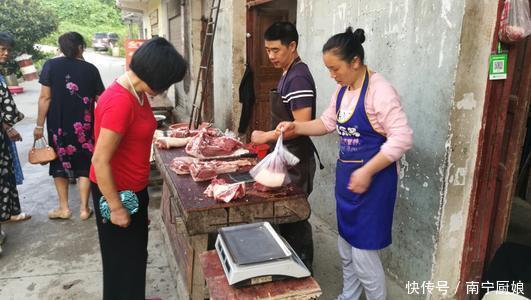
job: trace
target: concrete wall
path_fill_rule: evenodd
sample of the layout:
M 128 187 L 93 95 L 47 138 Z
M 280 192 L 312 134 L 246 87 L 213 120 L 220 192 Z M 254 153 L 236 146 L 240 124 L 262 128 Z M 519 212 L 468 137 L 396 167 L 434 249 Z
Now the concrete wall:
M 189 65 L 188 73 L 183 81 L 174 85 L 174 91 L 168 95 L 175 100 L 176 106 L 174 112 L 176 122 L 184 122 L 189 120 L 195 91 L 195 85 L 201 58 L 201 42 L 202 18 L 208 16 L 208 12 L 203 11 L 206 6 L 210 5 L 210 1 L 206 0 L 200 1 L 186 1 L 183 6 L 181 18 L 182 18 L 182 33 L 183 49 L 177 49 L 183 54 L 187 60 Z
M 478 153 L 478 136 L 481 128 L 484 105 L 486 84 L 488 77 L 488 62 L 494 31 L 498 2 L 497 0 L 466 0 L 465 5 L 465 15 L 462 27 L 461 48 L 457 69 L 457 76 L 455 86 L 455 96 L 452 102 L 450 118 L 450 134 L 448 140 L 448 163 L 446 174 L 446 188 L 441 208 L 440 227 L 434 255 L 434 262 L 432 282 L 447 281 L 450 286 L 457 287 L 461 266 L 461 260 L 456 258 L 456 253 L 462 253 L 469 208 L 469 202 L 477 157 L 473 154 Z M 432 299 L 451 299 L 453 294 L 445 295 L 437 292 Z
M 402 281 L 426 281 L 431 279 L 433 255 L 438 234 L 440 209 L 444 201 L 444 184 L 447 178 L 449 122 L 454 96 L 454 86 L 459 56 L 461 29 L 464 12 L 464 0 L 428 1 L 395 0 L 355 1 L 330 0 L 326 1 L 298 0 L 297 22 L 300 35 L 300 54 L 310 67 L 317 84 L 318 102 L 318 114 L 325 109 L 335 88 L 335 83 L 330 77 L 322 62 L 321 47 L 331 35 L 345 30 L 347 25 L 363 28 L 366 33 L 365 49 L 367 63 L 371 69 L 382 73 L 397 89 L 414 132 L 415 146 L 401 161 L 399 198 L 396 206 L 393 232 L 394 236 L 393 245 L 383 252 L 385 267 Z M 337 157 L 337 135 L 314 139 L 326 166 L 324 171 L 318 171 L 317 177 L 325 180 L 315 181 L 316 188 L 310 199 L 314 212 L 335 227 L 335 205 L 333 195 L 335 161 Z
M 245 35 L 246 13 L 245 0 L 228 0 L 223 2 L 222 8 L 220 11 L 215 39 L 214 40 L 214 71 L 213 75 L 214 81 L 214 122 L 217 127 L 223 129 L 229 129 L 235 131 L 239 117 L 240 105 L 238 101 L 238 88 L 245 68 L 244 64 L 245 60 Z

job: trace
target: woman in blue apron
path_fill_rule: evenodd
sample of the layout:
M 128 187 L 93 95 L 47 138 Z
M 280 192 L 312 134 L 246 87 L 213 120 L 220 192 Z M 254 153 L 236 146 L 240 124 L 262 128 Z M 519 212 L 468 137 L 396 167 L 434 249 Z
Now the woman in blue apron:
M 339 158 L 336 164 L 336 182 L 335 189 L 337 224 L 339 233 L 338 246 L 343 268 L 343 290 L 338 299 L 358 299 L 364 289 L 367 299 L 386 299 L 385 274 L 377 251 L 391 245 L 391 232 L 394 207 L 397 193 L 398 171 L 396 162 L 412 145 L 412 132 L 407 123 L 407 119 L 400 105 L 399 96 L 381 74 L 370 71 L 364 63 L 364 51 L 362 45 L 365 39 L 363 29 L 357 29 L 354 33 L 350 27 L 343 33 L 337 34 L 330 38 L 323 48 L 323 59 L 332 76 L 339 85 L 328 108 L 319 119 L 307 122 L 283 122 L 278 125 L 277 130 L 291 131 L 295 134 L 313 136 L 323 135 L 337 130 L 339 136 Z

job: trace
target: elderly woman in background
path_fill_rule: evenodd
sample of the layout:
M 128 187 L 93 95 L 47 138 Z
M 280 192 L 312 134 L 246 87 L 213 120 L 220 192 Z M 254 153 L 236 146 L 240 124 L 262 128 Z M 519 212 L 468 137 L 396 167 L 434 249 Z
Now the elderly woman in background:
M 21 213 L 19 198 L 16 186 L 16 181 L 15 171 L 13 163 L 14 159 L 10 150 L 13 146 L 13 142 L 22 140 L 21 136 L 13 126 L 24 117 L 18 110 L 12 97 L 2 76 L 0 75 L 0 160 L 0 253 L 2 253 L 1 246 L 5 239 L 5 234 L 1 229 L 1 223 L 21 221 L 29 219 L 31 216 L 25 213 Z M 11 50 L 14 45 L 14 41 L 11 35 L 0 31 L 0 64 L 4 64 L 8 60 Z
M 89 172 L 94 145 L 93 136 L 93 118 L 94 104 L 98 96 L 103 92 L 104 88 L 98 69 L 90 63 L 84 61 L 83 54 L 86 44 L 82 36 L 76 32 L 69 32 L 60 36 L 58 40 L 60 49 L 64 56 L 51 59 L 44 64 L 39 81 L 42 85 L 39 99 L 37 120 L 34 135 L 35 140 L 42 138 L 45 120 L 46 121 L 49 143 L 56 151 L 58 158 L 50 163 L 49 175 L 53 177 L 59 200 L 59 207 L 47 213 L 50 219 L 70 219 L 72 214 L 68 202 L 69 179 L 79 179 L 80 204 L 80 219 L 84 220 L 89 218 L 92 213 L 88 201 L 90 193 L 90 187 Z
M 95 111 L 95 135 L 96 143 L 90 175 L 95 210 L 103 264 L 103 299 L 121 300 L 145 299 L 145 282 L 146 276 L 148 233 L 148 207 L 149 199 L 147 188 L 150 169 L 149 159 L 153 136 L 157 125 L 146 94 L 154 96 L 163 92 L 173 84 L 182 80 L 188 66 L 183 58 L 165 38 L 154 38 L 143 44 L 135 53 L 132 58 L 129 71 L 122 75 L 102 94 Z M 120 195 L 124 190 L 138 198 L 138 211 L 133 214 L 123 205 Z M 102 194 L 110 209 L 110 220 L 104 219 L 98 208 Z

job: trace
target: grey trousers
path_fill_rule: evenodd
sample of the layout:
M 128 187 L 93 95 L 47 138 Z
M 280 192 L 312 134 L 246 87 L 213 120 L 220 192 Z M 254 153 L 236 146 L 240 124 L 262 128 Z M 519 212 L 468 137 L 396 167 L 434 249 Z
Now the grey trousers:
M 354 300 L 359 299 L 363 290 L 365 291 L 366 300 L 386 300 L 386 291 L 385 274 L 377 250 L 365 250 L 356 248 L 352 246 L 340 236 L 338 236 L 338 244 L 339 254 L 341 259 L 343 272 L 343 289 L 341 294 L 337 300 Z

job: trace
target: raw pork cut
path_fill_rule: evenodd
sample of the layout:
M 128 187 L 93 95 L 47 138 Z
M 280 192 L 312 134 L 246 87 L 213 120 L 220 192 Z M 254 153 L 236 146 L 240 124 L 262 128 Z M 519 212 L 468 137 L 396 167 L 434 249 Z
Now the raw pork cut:
M 223 135 L 219 136 L 216 132 L 210 132 L 205 128 L 194 137 L 190 141 L 186 147 L 186 153 L 192 156 L 201 158 L 206 157 L 227 156 L 244 147 L 243 143 L 233 138 Z
M 190 164 L 198 160 L 196 159 L 191 157 L 185 156 L 187 157 L 177 157 L 173 159 L 170 165 L 170 169 L 176 173 L 177 174 L 181 175 L 185 175 L 190 173 Z
M 179 127 L 181 128 L 171 129 L 171 131 L 170 136 L 178 138 L 191 137 L 197 136 L 200 132 L 204 131 L 208 133 L 209 135 L 214 136 L 221 136 L 224 134 L 218 128 L 214 128 L 210 127 L 206 128 L 194 129 L 191 130 L 186 127 Z
M 213 198 L 218 201 L 222 201 L 227 203 L 234 199 L 241 198 L 245 196 L 245 183 L 242 182 L 229 184 L 225 180 L 216 178 L 212 180 L 211 184 L 207 187 L 203 194 Z
M 254 165 L 256 161 L 249 159 L 239 159 L 241 160 L 225 161 L 219 160 L 203 161 L 197 160 L 190 164 L 189 170 L 193 180 L 196 181 L 203 181 L 213 179 L 217 174 L 231 173 L 244 170 Z
M 189 170 L 190 168 L 190 176 L 191 174 L 193 180 L 196 181 L 204 181 L 212 179 L 216 177 L 217 175 L 215 167 L 215 165 L 211 164 L 205 164 L 201 162 L 197 161 L 190 164 Z
M 159 149 L 168 149 L 173 148 L 184 147 L 189 142 L 190 138 L 186 138 L 166 137 L 161 137 L 156 139 L 155 144 Z

